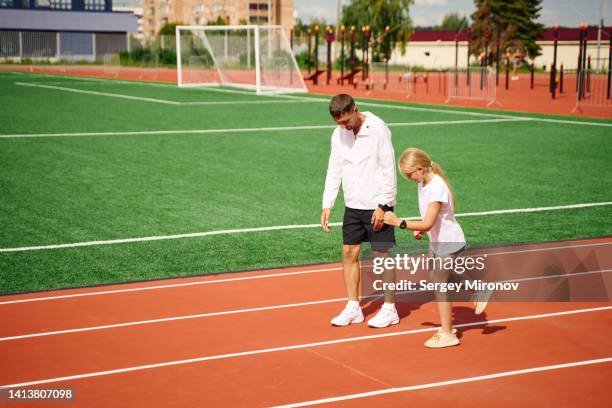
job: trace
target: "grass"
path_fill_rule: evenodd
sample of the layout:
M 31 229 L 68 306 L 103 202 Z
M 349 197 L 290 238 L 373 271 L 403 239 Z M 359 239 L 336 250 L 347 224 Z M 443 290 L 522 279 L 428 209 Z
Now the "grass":
M 0 138 L 0 220 L 0 248 L 7 248 L 269 226 L 318 223 L 331 129 L 185 134 L 181 130 L 331 125 L 324 101 L 265 104 L 178 106 L 14 85 L 25 82 L 183 102 L 200 101 L 259 101 L 284 99 L 160 86 L 23 74 L 1 73 L 0 92 L 7 96 L 0 101 L 2 134 L 140 131 L 171 130 L 177 133 L 161 135 L 27 138 Z M 445 168 L 457 195 L 458 213 L 612 201 L 610 128 L 527 121 L 493 123 L 392 126 L 396 156 L 407 146 L 421 147 Z M 340 258 L 341 232 L 339 226 L 328 235 L 315 228 L 231 234 L 185 239 L 23 252 L 0 252 L 0 293 L 7 293 L 278 266 L 336 261 Z M 481 242 L 526 242 L 610 235 L 611 206 L 582 209 L 466 218 L 459 219 L 469 240 Z M 390 123 L 426 122 L 488 118 L 459 115 L 451 108 L 436 108 L 440 113 L 364 106 Z M 398 215 L 417 216 L 416 186 L 398 177 Z M 341 221 L 343 201 L 339 197 L 331 221 Z

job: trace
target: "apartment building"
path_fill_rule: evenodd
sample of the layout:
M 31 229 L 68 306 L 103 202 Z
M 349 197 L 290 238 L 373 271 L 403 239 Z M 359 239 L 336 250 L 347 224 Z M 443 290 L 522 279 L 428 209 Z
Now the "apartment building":
M 293 0 L 143 0 L 142 4 L 143 12 L 143 33 L 146 42 L 155 38 L 160 29 L 167 23 L 174 23 L 178 22 L 190 25 L 205 25 L 216 20 L 220 17 L 230 24 L 243 24 L 282 25 L 288 32 L 293 26 Z

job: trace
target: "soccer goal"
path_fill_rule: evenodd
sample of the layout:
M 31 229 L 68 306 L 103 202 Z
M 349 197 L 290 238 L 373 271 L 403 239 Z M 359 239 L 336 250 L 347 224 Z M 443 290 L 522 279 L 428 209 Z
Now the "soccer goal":
M 228 86 L 255 90 L 257 94 L 274 93 L 308 92 L 284 30 L 282 26 L 230 25 L 226 26 L 176 26 L 177 72 L 178 87 L 197 86 Z

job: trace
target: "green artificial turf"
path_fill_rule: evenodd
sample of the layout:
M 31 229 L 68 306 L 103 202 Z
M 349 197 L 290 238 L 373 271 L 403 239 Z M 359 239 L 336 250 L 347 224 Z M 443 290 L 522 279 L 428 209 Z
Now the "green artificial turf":
M 0 135 L 109 132 L 145 132 L 137 135 L 112 135 L 11 138 L 0 138 L 0 249 L 262 227 L 317 224 L 333 126 L 327 112 L 326 97 L 314 96 L 307 102 L 279 97 L 195 89 L 180 89 L 169 85 L 86 80 L 59 76 L 0 73 Z M 459 213 L 612 201 L 611 127 L 532 121 L 454 124 L 450 123 L 407 125 L 411 123 L 496 119 L 467 113 L 542 118 L 556 118 L 483 110 L 432 107 L 362 100 L 362 109 L 374 112 L 391 125 L 396 156 L 409 146 L 422 148 L 444 167 L 455 191 Z M 338 226 L 328 235 L 315 228 L 238 233 L 171 240 L 17 252 L 0 252 L 0 293 L 6 293 L 279 266 L 340 260 L 341 230 Z M 611 233 L 612 205 L 590 208 L 460 218 L 468 240 L 483 242 L 522 242 L 605 236 Z M 395 211 L 401 216 L 418 216 L 416 185 L 398 177 L 398 204 Z M 17 85 L 18 82 L 177 102 L 214 102 L 206 105 L 178 105 Z M 288 127 L 326 125 L 330 128 L 241 131 L 231 129 Z M 343 213 L 341 196 L 332 215 L 332 222 L 339 222 Z M 612 123 L 606 120 L 557 118 L 564 120 Z M 218 133 L 190 133 L 209 129 L 229 129 Z M 150 131 L 170 131 L 166 134 L 151 134 Z

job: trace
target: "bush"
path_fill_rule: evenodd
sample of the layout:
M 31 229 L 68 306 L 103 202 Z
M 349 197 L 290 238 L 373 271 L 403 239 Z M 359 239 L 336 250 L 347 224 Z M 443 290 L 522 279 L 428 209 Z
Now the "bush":
M 177 62 L 177 57 L 175 52 L 171 50 L 164 49 L 160 50 L 158 55 L 159 59 L 159 64 L 164 65 L 176 66 Z

